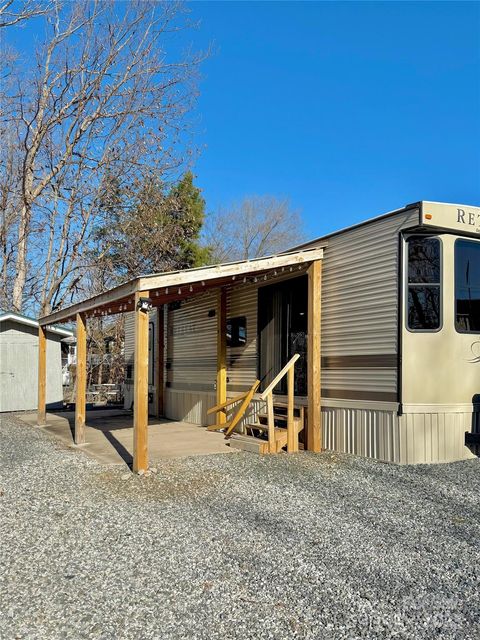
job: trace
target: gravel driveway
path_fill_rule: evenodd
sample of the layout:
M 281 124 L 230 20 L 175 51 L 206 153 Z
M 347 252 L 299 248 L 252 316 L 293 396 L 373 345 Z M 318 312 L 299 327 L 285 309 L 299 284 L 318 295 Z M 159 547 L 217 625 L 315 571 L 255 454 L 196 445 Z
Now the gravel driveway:
M 480 459 L 439 466 L 397 467 L 335 454 L 260 457 L 253 454 L 218 455 L 163 461 L 151 478 L 125 477 L 125 468 L 103 466 L 76 451 L 63 448 L 45 434 L 5 415 L 0 420 L 0 639 L 125 639 L 336 638 L 480 638 Z

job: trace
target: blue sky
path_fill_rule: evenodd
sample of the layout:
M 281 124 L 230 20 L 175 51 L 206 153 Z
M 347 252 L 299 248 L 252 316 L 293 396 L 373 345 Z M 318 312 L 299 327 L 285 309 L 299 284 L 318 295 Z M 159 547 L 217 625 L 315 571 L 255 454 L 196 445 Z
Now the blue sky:
M 293 208 L 302 211 L 308 237 L 317 236 L 421 199 L 480 205 L 480 3 L 468 2 L 188 2 L 192 20 L 199 22 L 198 30 L 180 32 L 174 47 L 214 48 L 211 57 L 205 61 L 195 117 L 195 142 L 202 152 L 193 168 L 210 210 L 226 206 L 250 194 L 270 194 L 289 198 Z M 28 60 L 35 39 L 44 37 L 36 20 L 19 30 L 9 30 L 9 37 Z
M 467 2 L 318 2 L 195 2 L 189 5 L 193 19 L 201 21 L 194 38 L 196 46 L 214 45 L 214 53 L 204 66 L 198 110 L 197 143 L 205 146 L 195 168 L 198 184 L 203 190 L 210 210 L 251 194 L 272 194 L 289 197 L 293 207 L 300 209 L 306 222 L 308 236 L 316 236 L 420 199 L 480 204 L 480 4 Z

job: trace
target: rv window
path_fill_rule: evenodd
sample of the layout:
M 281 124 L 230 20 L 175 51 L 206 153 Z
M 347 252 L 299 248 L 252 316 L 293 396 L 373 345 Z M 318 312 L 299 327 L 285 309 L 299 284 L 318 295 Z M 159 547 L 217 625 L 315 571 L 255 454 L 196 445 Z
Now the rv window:
M 240 347 L 245 346 L 246 342 L 246 317 L 238 317 L 227 320 L 226 331 L 226 342 L 228 347 Z
M 455 322 L 457 331 L 461 332 L 476 333 L 480 333 L 480 242 L 465 240 L 456 240 L 455 245 Z
M 439 239 L 430 237 L 412 237 L 407 240 L 408 252 L 408 264 L 407 325 L 410 330 L 417 331 L 433 331 L 440 329 L 441 319 L 441 297 L 440 293 L 441 279 L 441 252 Z

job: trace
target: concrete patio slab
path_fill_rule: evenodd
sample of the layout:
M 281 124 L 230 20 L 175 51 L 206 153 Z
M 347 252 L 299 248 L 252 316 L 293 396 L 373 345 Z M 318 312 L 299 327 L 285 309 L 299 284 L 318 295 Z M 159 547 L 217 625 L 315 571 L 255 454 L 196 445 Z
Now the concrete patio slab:
M 133 458 L 133 417 L 131 412 L 118 409 L 99 410 L 87 411 L 85 432 L 86 438 L 85 444 L 75 446 L 73 438 L 75 416 L 74 412 L 47 413 L 47 426 L 37 427 L 37 412 L 17 414 L 18 418 L 30 425 L 40 428 L 54 436 L 65 445 L 81 450 L 104 464 L 121 464 L 131 466 Z M 209 432 L 203 427 L 184 422 L 173 421 L 164 419 L 150 418 L 148 432 L 149 455 L 150 463 L 158 459 L 235 452 L 229 447 L 222 433 Z

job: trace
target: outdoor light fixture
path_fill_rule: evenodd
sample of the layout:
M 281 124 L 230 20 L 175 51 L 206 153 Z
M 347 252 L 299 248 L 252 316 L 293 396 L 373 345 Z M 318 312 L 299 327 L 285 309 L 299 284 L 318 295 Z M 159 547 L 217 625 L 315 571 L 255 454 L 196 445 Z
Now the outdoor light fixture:
M 140 298 L 137 303 L 137 310 L 139 310 L 143 312 L 149 312 L 152 308 L 152 302 L 150 298 Z

